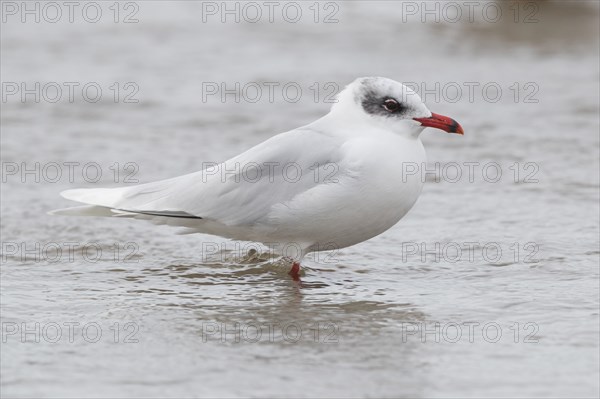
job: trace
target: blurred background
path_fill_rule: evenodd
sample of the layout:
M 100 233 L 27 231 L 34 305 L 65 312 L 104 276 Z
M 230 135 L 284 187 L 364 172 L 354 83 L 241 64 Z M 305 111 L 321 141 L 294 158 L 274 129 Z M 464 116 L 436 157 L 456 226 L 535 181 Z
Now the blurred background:
M 387 1 L 257 2 L 147 1 L 50 3 L 2 1 L 1 57 L 1 295 L 2 343 L 0 372 L 2 397 L 205 397 L 274 396 L 297 397 L 597 397 L 599 393 L 599 7 L 596 1 L 416 2 Z M 327 113 L 336 92 L 360 76 L 384 76 L 414 87 L 432 111 L 454 117 L 465 128 L 464 138 L 427 130 L 421 135 L 428 154 L 427 183 L 415 207 L 398 225 L 375 239 L 308 262 L 301 287 L 290 280 L 283 269 L 269 260 L 242 257 L 250 247 L 207 235 L 179 236 L 176 229 L 129 220 L 53 217 L 45 212 L 70 205 L 58 192 L 73 187 L 118 186 L 167 178 L 202 169 L 203 162 L 220 162 L 280 132 L 304 125 Z

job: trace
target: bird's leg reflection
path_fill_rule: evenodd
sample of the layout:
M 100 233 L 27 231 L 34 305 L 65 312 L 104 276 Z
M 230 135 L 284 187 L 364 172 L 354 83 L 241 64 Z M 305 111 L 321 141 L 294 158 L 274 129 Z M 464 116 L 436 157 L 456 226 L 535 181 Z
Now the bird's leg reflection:
M 298 262 L 293 262 L 292 266 L 289 272 L 288 273 L 292 278 L 295 281 L 300 281 L 300 263 Z

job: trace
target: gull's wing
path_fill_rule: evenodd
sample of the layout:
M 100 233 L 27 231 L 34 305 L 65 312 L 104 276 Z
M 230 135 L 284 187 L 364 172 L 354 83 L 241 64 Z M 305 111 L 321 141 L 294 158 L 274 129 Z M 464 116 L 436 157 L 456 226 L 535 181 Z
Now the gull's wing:
M 341 159 L 340 139 L 308 127 L 304 127 L 278 135 L 223 163 L 210 166 L 201 171 L 161 181 L 121 188 L 82 189 L 68 190 L 61 193 L 63 197 L 87 204 L 105 207 L 120 211 L 177 218 L 199 218 L 215 221 L 227 225 L 250 225 L 266 217 L 275 205 L 283 205 L 311 189 L 320 185 L 336 182 L 340 176 L 339 163 Z

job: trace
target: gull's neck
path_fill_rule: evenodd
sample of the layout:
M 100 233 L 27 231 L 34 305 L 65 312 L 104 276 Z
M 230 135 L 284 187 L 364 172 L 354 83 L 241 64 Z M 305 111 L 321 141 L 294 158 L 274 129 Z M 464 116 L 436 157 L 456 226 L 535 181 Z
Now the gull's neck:
M 407 121 L 406 128 L 399 131 L 395 131 L 385 126 L 375 124 L 367 117 L 360 117 L 344 116 L 334 112 L 331 112 L 304 127 L 319 131 L 325 134 L 345 138 L 350 138 L 367 135 L 374 138 L 378 137 L 383 138 L 392 136 L 410 141 L 419 141 L 419 135 L 425 129 L 420 126 L 414 125 L 409 121 Z

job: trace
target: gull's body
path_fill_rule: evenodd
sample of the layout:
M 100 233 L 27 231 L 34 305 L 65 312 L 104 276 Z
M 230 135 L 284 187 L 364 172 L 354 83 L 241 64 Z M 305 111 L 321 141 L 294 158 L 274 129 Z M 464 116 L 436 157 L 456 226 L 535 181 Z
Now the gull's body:
M 367 240 L 385 231 L 398 222 L 411 208 L 420 194 L 423 183 L 419 173 L 413 174 L 405 173 L 407 165 L 421 167 L 427 158 L 418 134 L 427 126 L 462 133 L 461 127 L 452 120 L 431 113 L 414 92 L 397 82 L 383 78 L 362 78 L 355 81 L 342 92 L 329 114 L 306 126 L 277 135 L 229 160 L 201 171 L 170 179 L 130 187 L 68 190 L 61 194 L 65 197 L 88 205 L 54 212 L 73 215 L 134 217 L 162 224 L 187 227 L 193 231 L 240 240 L 261 242 L 299 262 L 307 252 L 341 248 Z M 297 253 L 289 255 L 289 247 L 297 248 Z

